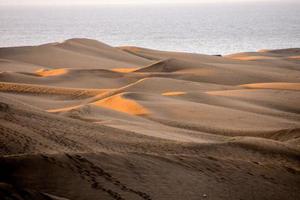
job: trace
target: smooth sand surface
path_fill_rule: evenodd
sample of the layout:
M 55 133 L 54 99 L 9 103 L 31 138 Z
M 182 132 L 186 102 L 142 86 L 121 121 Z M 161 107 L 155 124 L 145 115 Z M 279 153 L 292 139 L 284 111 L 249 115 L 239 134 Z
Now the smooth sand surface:
M 126 200 L 183 199 L 196 200 L 203 199 L 220 200 L 229 199 L 252 200 L 256 199 L 289 200 L 300 200 L 300 49 L 265 50 L 220 56 L 175 52 L 168 52 L 136 47 L 113 47 L 94 40 L 84 39 L 71 39 L 61 43 L 55 43 L 29 47 L 18 47 L 0 48 L 0 199 L 41 200 L 109 199 Z

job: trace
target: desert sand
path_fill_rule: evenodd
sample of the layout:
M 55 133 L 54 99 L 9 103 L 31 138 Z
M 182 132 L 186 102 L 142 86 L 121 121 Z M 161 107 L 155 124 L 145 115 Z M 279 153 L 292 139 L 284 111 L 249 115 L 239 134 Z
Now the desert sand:
M 0 199 L 37 200 L 114 200 L 157 200 L 197 200 L 201 199 L 218 200 L 293 200 L 300 199 L 300 49 L 265 50 L 220 56 L 216 56 L 179 52 L 169 52 L 129 46 L 113 47 L 94 40 L 86 39 L 71 39 L 61 43 L 54 43 L 37 46 L 0 48 Z

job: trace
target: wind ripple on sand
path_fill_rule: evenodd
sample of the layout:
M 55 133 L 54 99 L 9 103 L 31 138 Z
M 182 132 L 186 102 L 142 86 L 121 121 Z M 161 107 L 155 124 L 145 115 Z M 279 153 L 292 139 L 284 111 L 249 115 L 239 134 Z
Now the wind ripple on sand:
M 52 87 L 44 86 L 29 84 L 9 83 L 4 82 L 0 82 L 0 91 L 2 92 L 23 93 L 29 93 L 35 95 L 62 95 L 76 97 L 92 97 L 100 94 L 106 92 L 106 90 L 96 89 L 86 89 L 72 88 Z

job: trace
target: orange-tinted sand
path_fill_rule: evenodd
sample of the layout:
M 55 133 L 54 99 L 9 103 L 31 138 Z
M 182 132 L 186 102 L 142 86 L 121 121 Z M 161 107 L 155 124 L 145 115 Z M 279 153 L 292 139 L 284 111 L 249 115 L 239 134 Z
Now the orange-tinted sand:
M 93 103 L 95 105 L 110 109 L 126 113 L 134 115 L 143 115 L 148 113 L 147 109 L 143 107 L 139 104 L 133 100 L 127 99 L 123 94 L 119 94 L 111 97 L 106 98 L 102 100 L 97 101 Z
M 129 73 L 137 70 L 140 68 L 115 68 L 110 70 L 112 70 L 112 71 L 124 73 Z
M 171 92 L 165 92 L 161 94 L 164 96 L 180 96 L 186 94 L 185 92 L 178 91 L 175 91 Z
M 65 74 L 68 72 L 66 69 L 57 69 L 49 70 L 41 69 L 37 71 L 36 70 L 36 74 L 39 74 L 37 75 L 45 77 L 52 76 L 57 76 Z
M 286 90 L 300 90 L 300 83 L 286 83 L 282 82 L 276 83 L 277 82 L 273 83 L 261 83 L 249 84 L 241 85 L 241 86 L 246 88 L 261 89 L 269 89 Z

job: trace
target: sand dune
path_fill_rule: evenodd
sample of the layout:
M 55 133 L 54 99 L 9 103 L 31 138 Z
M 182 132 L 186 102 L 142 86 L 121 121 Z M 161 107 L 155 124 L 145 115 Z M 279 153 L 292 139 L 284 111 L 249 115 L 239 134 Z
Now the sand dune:
M 140 75 L 134 76 L 110 70 L 102 69 L 64 69 L 63 73 L 58 74 L 56 69 L 54 70 L 45 70 L 41 73 L 49 75 L 45 76 L 40 76 L 35 70 L 33 73 L 25 72 L 2 72 L 0 75 L 0 81 L 4 82 L 21 83 L 49 86 L 63 87 L 72 88 L 76 87 L 79 88 L 100 88 L 104 89 L 109 88 L 118 88 L 127 84 L 137 81 L 141 78 L 145 77 L 144 75 Z M 60 68 L 60 72 L 62 72 Z
M 111 68 L 116 65 L 119 68 L 125 68 L 134 66 L 139 65 L 146 65 L 152 62 L 147 60 L 124 52 L 104 44 L 97 41 L 81 39 L 72 39 L 66 41 L 62 43 L 55 43 L 47 44 L 39 46 L 31 47 L 4 48 L 0 48 L 0 54 L 2 59 L 8 59 L 16 61 L 21 62 L 52 68 L 94 68 L 98 69 L 100 68 L 104 69 Z
M 58 43 L 54 43 L 37 46 L 0 48 L 0 199 L 66 200 L 77 199 L 146 199 L 209 199 L 213 200 L 234 199 L 252 200 L 257 199 L 299 199 L 300 175 L 300 76 L 299 49 L 264 50 L 221 56 L 162 51 L 136 47 L 113 47 L 94 40 L 84 39 L 73 39 Z

